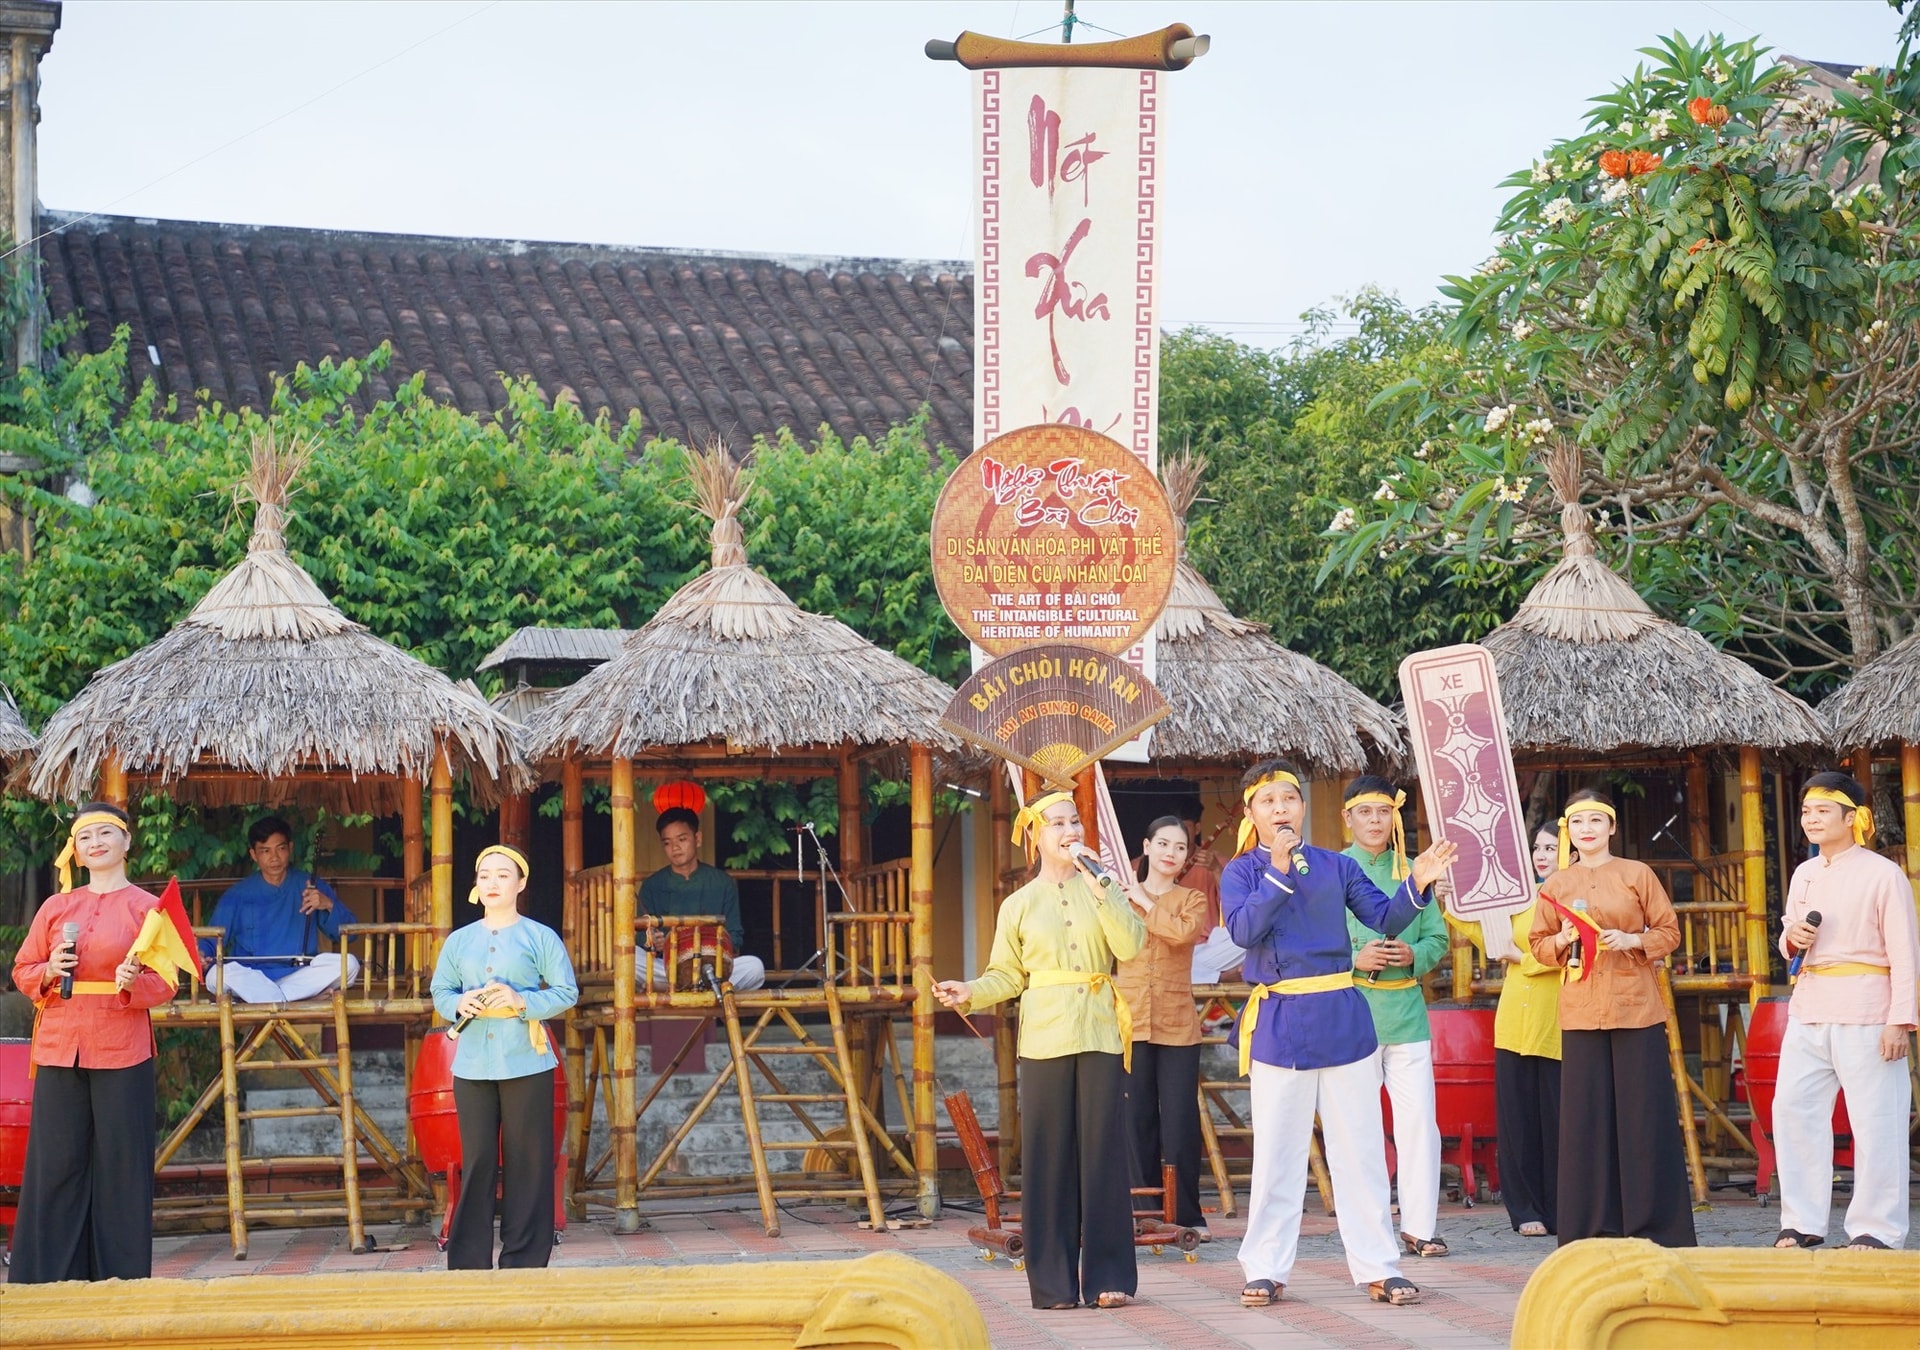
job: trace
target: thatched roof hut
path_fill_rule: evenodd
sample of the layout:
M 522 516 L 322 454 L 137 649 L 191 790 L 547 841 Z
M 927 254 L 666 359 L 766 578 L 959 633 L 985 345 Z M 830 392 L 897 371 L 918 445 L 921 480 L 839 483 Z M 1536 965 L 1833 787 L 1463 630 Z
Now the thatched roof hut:
M 11 693 L 4 684 L 0 684 L 0 770 L 7 768 L 13 761 L 34 748 L 35 741 L 19 713 Z
M 399 811 L 402 783 L 427 781 L 437 751 L 444 747 L 454 775 L 468 774 L 474 797 L 487 804 L 527 779 L 508 724 L 469 681 L 458 683 L 343 616 L 286 550 L 283 536 L 288 488 L 309 451 L 299 442 L 282 447 L 268 431 L 258 436 L 241 494 L 255 502 L 254 527 L 245 557 L 166 636 L 95 675 L 80 694 L 48 720 L 26 782 L 43 799 L 80 800 L 91 794 L 109 756 L 116 754 L 131 786 L 162 787 L 180 797 L 211 805 L 300 800 L 345 811 Z
M 688 458 L 697 508 L 713 522 L 711 568 L 676 591 L 648 623 L 625 640 L 617 656 L 551 697 L 535 712 L 526 743 L 530 758 L 543 767 L 564 758 L 675 758 L 679 748 L 708 745 L 736 754 L 776 755 L 801 748 L 919 744 L 951 750 L 957 743 L 938 723 L 952 692 L 946 685 L 871 643 L 838 620 L 805 612 L 748 562 L 737 514 L 752 489 L 749 472 L 717 444 Z
M 1871 749 L 1890 744 L 1920 745 L 1920 633 L 1916 633 L 1881 654 L 1860 670 L 1852 680 L 1821 702 L 1819 713 L 1831 731 L 1833 744 L 1842 750 Z
M 1498 669 L 1511 744 L 1515 752 L 1599 756 L 1634 750 L 1672 752 L 1749 746 L 1776 752 L 1814 752 L 1824 747 L 1829 736 L 1812 709 L 1700 635 L 1659 617 L 1626 581 L 1599 559 L 1590 521 L 1580 502 L 1579 450 L 1567 447 L 1550 459 L 1549 478 L 1562 500 L 1563 557 L 1532 589 L 1512 619 L 1482 638 Z
M 1205 458 L 1184 454 L 1167 458 L 1160 473 L 1174 508 L 1180 555 L 1171 597 L 1157 625 L 1158 661 L 1154 682 L 1173 709 L 1154 729 L 1149 751 L 1157 764 L 1177 761 L 1242 765 L 1251 756 L 1277 756 L 1294 760 L 1317 776 L 1357 773 L 1371 767 L 1391 767 L 1404 755 L 1404 721 L 1330 669 L 1273 641 L 1265 625 L 1235 617 L 1185 557 L 1186 514 L 1197 495 Z

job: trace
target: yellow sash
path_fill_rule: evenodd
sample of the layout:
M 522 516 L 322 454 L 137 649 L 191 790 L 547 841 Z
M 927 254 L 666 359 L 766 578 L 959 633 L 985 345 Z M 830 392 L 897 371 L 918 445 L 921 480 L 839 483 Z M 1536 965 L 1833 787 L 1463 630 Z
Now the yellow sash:
M 549 1049 L 549 1040 L 543 1023 L 529 1018 L 526 1023 L 529 1033 L 530 1048 L 536 1053 L 546 1053 Z M 522 1015 L 520 1010 L 501 1008 L 486 1008 L 476 1015 L 481 1018 L 495 1019 L 518 1018 Z
M 1250 1071 L 1253 1034 L 1257 1023 L 1260 1004 L 1268 997 L 1275 994 L 1290 996 L 1332 991 L 1352 986 L 1354 972 L 1346 970 L 1332 974 L 1283 980 L 1272 985 L 1262 984 L 1255 986 L 1242 1012 L 1238 1036 L 1240 1073 L 1244 1078 Z
M 72 993 L 77 994 L 112 995 L 120 992 L 115 982 L 107 981 L 87 981 L 75 980 Z
M 1385 978 L 1369 981 L 1365 973 L 1355 970 L 1352 974 L 1352 982 L 1354 986 L 1364 990 L 1386 991 L 1401 990 L 1418 987 L 1420 983 L 1418 979 L 1411 977 L 1398 977 L 1390 979 Z
M 1802 975 L 1847 976 L 1870 975 L 1890 976 L 1890 967 L 1856 962 L 1838 962 L 1803 966 Z
M 1030 973 L 1028 983 L 1030 988 L 1053 987 L 1081 984 L 1088 984 L 1090 994 L 1098 994 L 1103 987 L 1111 989 L 1119 1033 L 1122 1044 L 1123 1068 L 1130 1073 L 1133 1020 L 1130 1008 L 1111 977 L 1104 973 L 1089 974 L 1070 971 L 1051 970 Z

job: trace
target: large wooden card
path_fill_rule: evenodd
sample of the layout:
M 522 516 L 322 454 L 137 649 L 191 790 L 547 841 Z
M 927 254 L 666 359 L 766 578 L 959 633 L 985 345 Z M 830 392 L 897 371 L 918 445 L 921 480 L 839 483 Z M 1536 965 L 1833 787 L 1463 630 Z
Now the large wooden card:
M 1513 768 L 1496 671 L 1489 651 L 1473 643 L 1409 655 L 1399 669 L 1412 746 L 1431 836 L 1453 842 L 1460 852 L 1452 866 L 1452 894 L 1447 907 L 1457 918 L 1472 920 L 1515 913 L 1532 902 L 1534 891 L 1524 809 Z

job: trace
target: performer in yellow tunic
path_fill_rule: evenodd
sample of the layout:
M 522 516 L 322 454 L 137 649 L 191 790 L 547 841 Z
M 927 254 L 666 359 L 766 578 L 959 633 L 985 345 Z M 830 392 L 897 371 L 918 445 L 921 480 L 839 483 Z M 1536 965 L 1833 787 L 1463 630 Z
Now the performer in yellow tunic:
M 1037 1309 L 1074 1309 L 1084 1300 L 1104 1308 L 1126 1305 L 1137 1288 L 1130 1195 L 1129 1136 L 1123 1096 L 1132 1032 L 1130 1012 L 1112 978 L 1114 961 L 1134 958 L 1147 942 L 1145 924 L 1084 842 L 1084 830 L 1070 793 L 1054 792 L 1035 799 L 1015 819 L 1014 840 L 1039 851 L 1040 874 L 1002 903 L 988 968 L 972 981 L 939 981 L 933 990 L 944 1005 L 964 1013 L 1019 997 L 1019 1084 L 1023 1162 L 1022 1218 L 1031 1301 Z

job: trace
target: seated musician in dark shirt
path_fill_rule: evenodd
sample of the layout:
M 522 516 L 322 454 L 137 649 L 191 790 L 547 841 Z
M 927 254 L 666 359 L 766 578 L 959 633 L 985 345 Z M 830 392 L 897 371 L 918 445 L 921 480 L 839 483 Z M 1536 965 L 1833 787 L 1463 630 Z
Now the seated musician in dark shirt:
M 640 887 L 640 909 L 644 914 L 657 917 L 703 915 L 719 916 L 723 920 L 734 950 L 730 981 L 737 992 L 759 989 L 765 982 L 765 966 L 759 958 L 740 952 L 745 938 L 737 887 L 729 874 L 700 860 L 701 834 L 698 814 L 681 806 L 661 812 L 655 826 L 669 864 L 647 878 Z M 667 974 L 664 960 L 654 957 L 655 987 L 663 986 Z M 643 953 L 636 960 L 638 974 L 644 981 L 646 968 L 637 964 Z

